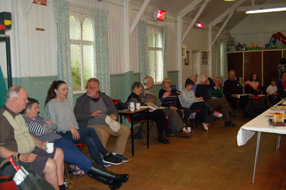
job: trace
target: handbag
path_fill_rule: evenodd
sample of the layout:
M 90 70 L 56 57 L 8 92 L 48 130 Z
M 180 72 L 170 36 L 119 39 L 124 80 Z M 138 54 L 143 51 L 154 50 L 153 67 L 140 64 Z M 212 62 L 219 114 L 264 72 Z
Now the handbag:
M 46 181 L 43 177 L 38 174 L 31 168 L 26 163 L 19 160 L 13 155 L 8 158 L 8 159 L 16 171 L 16 173 L 13 178 L 14 182 L 15 182 L 16 186 L 19 190 L 54 190 L 54 187 Z

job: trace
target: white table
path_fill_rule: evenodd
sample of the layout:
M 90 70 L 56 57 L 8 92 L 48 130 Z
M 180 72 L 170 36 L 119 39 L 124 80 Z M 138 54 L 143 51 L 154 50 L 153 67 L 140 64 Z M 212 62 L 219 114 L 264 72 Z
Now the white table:
M 257 136 L 257 142 L 256 149 L 254 166 L 252 183 L 254 183 L 257 160 L 259 149 L 261 134 L 261 132 L 272 133 L 278 134 L 276 150 L 278 150 L 280 145 L 281 134 L 286 134 L 286 126 L 282 127 L 272 126 L 268 124 L 268 118 L 264 116 L 269 114 L 270 113 L 277 112 L 284 113 L 284 111 L 279 111 L 273 110 L 270 108 L 258 116 L 242 126 L 239 130 L 237 136 L 237 142 L 238 146 L 242 146 L 246 144 L 248 140 L 252 138 L 256 131 L 258 133 Z

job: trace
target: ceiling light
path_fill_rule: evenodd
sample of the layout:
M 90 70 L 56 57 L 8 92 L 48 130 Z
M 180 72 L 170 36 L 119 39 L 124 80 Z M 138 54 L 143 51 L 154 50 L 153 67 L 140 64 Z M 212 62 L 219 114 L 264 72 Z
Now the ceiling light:
M 286 11 L 286 7 L 280 7 L 276 8 L 273 8 L 263 9 L 249 10 L 244 13 L 248 14 L 263 13 L 273 12 Z

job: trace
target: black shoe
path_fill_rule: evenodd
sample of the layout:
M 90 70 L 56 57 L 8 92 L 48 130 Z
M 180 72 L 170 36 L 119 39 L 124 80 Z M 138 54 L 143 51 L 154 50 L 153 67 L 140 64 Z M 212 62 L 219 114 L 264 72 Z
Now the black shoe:
M 226 122 L 225 123 L 225 127 L 236 127 L 236 125 L 230 121 Z
M 119 165 L 123 163 L 122 159 L 119 158 L 115 156 L 111 153 L 109 153 L 109 154 L 103 157 L 103 161 L 106 165 L 106 163 L 109 164 L 115 165 Z
M 164 144 L 170 144 L 169 140 L 167 139 L 158 139 L 158 142 Z

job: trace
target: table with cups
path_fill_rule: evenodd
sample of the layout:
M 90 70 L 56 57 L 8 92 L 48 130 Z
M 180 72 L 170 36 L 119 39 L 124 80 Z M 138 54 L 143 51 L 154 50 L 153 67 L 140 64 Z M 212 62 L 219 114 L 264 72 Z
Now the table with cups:
M 253 174 L 252 183 L 254 183 L 255 177 L 256 168 L 259 149 L 261 136 L 261 132 L 271 133 L 278 134 L 277 138 L 277 142 L 276 151 L 279 149 L 281 137 L 281 134 L 286 134 L 286 125 L 284 126 L 278 126 L 270 125 L 268 121 L 269 120 L 268 115 L 273 112 L 278 113 L 285 113 L 286 109 L 284 110 L 277 110 L 273 108 L 278 105 L 282 103 L 281 101 L 261 114 L 245 124 L 239 129 L 237 136 L 237 142 L 238 146 L 242 146 L 246 144 L 254 135 L 257 131 L 257 140 L 255 156 L 254 167 Z
M 147 120 L 146 118 L 147 124 L 147 148 L 149 148 L 149 120 L 148 116 L 149 108 L 145 106 L 141 106 L 141 104 L 140 103 L 130 102 L 130 106 L 129 104 L 128 109 L 118 110 L 118 114 L 120 115 L 120 122 L 122 125 L 122 116 L 130 116 L 131 124 L 131 133 L 132 151 L 132 156 L 134 156 L 134 137 L 133 116 L 138 113 L 143 112 L 147 112 Z

